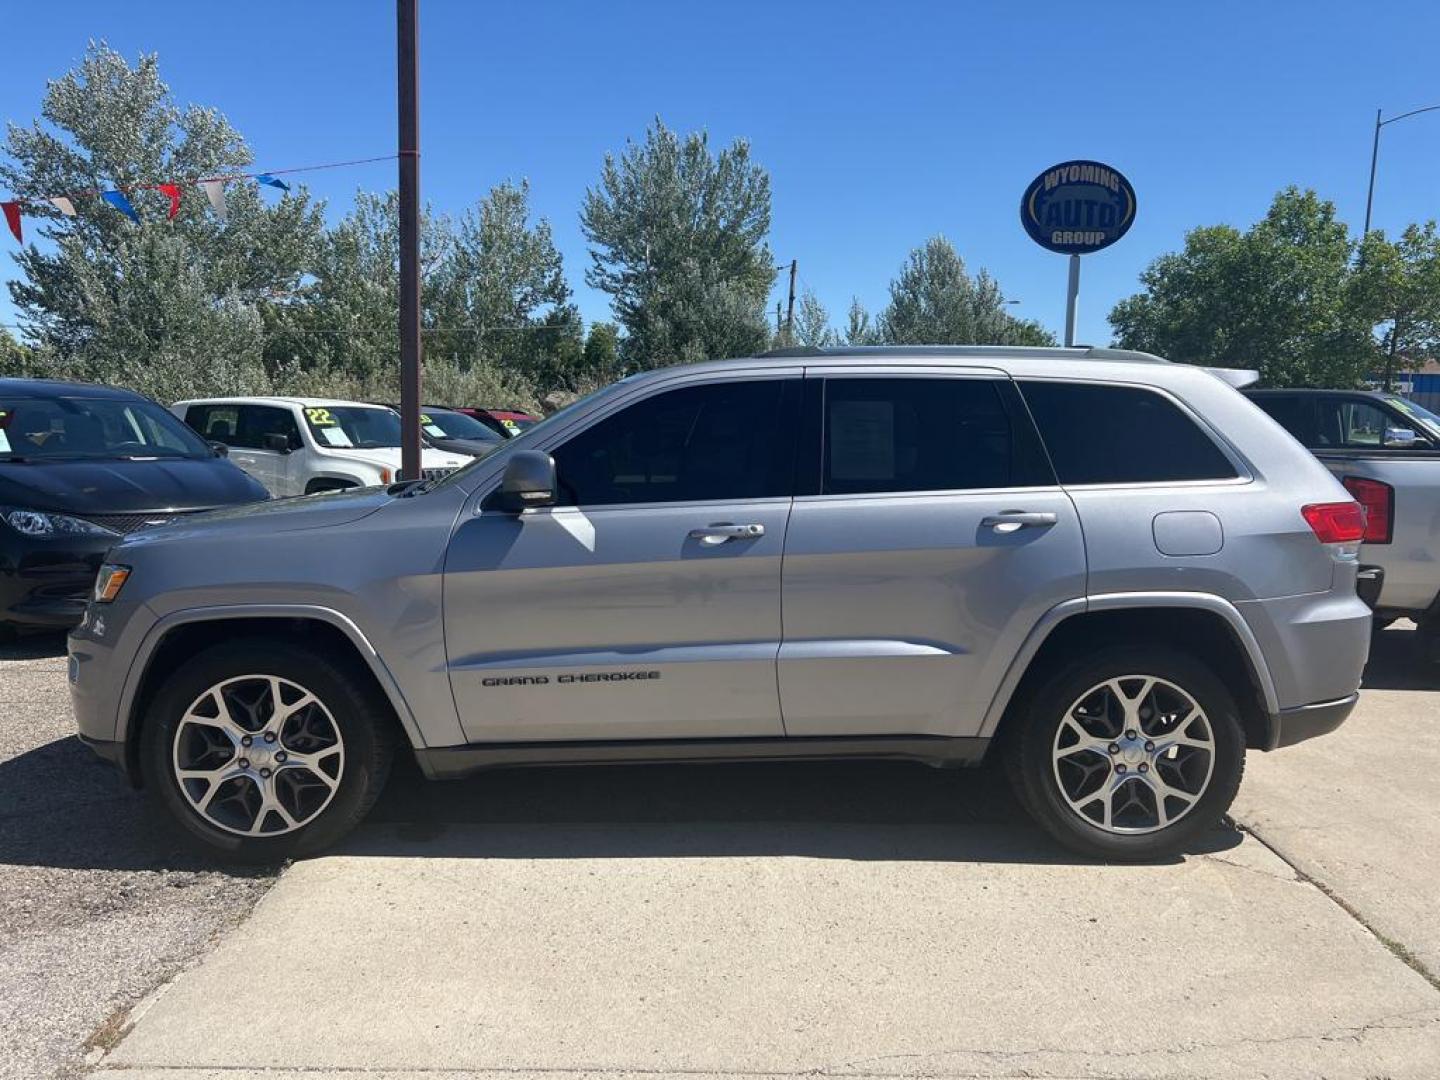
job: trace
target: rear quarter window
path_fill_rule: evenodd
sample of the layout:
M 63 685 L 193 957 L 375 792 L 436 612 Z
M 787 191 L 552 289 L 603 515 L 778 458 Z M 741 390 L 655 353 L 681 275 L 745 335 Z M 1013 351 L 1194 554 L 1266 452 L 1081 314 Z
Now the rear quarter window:
M 1162 394 L 1145 388 L 1045 381 L 1024 381 L 1020 385 L 1062 485 L 1141 483 L 1233 479 L 1239 474 L 1209 435 L 1188 414 Z

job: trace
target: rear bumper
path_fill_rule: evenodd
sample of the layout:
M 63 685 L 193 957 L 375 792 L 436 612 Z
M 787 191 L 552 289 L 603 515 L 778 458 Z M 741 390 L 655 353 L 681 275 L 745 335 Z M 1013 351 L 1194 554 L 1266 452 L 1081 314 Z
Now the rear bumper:
M 1357 576 L 1356 587 L 1357 594 L 1362 601 L 1373 610 L 1377 607 L 1384 585 L 1385 575 L 1383 567 L 1371 565 L 1362 565 L 1359 569 Z
M 1272 745 L 1268 749 L 1290 746 L 1306 740 L 1333 732 L 1348 718 L 1358 702 L 1359 695 L 1358 691 L 1346 697 L 1283 710 L 1271 718 Z

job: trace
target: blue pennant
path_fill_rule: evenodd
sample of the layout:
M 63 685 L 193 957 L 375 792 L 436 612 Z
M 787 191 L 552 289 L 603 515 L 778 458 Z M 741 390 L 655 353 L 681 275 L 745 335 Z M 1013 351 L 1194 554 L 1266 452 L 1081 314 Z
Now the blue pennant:
M 138 224 L 140 223 L 140 218 L 123 192 L 115 190 L 101 192 L 104 200 Z
M 275 187 L 287 192 L 290 190 L 289 184 L 269 174 L 260 174 L 255 178 L 259 183 Z

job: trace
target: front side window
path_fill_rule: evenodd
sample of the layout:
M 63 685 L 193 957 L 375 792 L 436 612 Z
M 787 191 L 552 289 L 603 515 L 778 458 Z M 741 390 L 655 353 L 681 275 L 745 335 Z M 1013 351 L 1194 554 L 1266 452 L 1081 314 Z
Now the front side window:
M 1383 448 L 1386 429 L 1399 428 L 1416 431 L 1416 426 L 1402 421 L 1371 401 L 1359 398 L 1325 397 L 1317 402 L 1317 438 L 1315 445 L 1319 448 L 1375 450 Z
M 1015 421 L 1005 406 L 998 380 L 969 378 L 831 378 L 826 381 L 824 399 L 822 494 L 842 494 L 1008 488 L 1053 483 L 1026 420 Z
M 304 407 L 302 411 L 308 426 L 317 444 L 322 447 L 337 448 L 392 448 L 401 446 L 401 423 L 399 414 L 388 408 L 332 405 L 321 407 Z
M 1147 388 L 1037 380 L 1021 382 L 1021 389 L 1062 484 L 1115 484 L 1233 479 L 1238 475 L 1233 465 L 1207 433 L 1191 417 L 1165 396 Z
M 273 435 L 283 436 L 292 449 L 300 446 L 299 432 L 292 412 L 286 408 L 248 405 L 241 408 L 238 434 L 244 447 L 267 449 L 266 436 Z
M 782 413 L 786 380 L 726 381 L 662 392 L 619 411 L 577 435 L 552 452 L 556 462 L 560 506 L 599 506 L 641 503 L 760 499 L 790 495 L 793 478 L 794 429 Z
M 177 418 L 159 406 L 148 402 L 83 397 L 25 398 L 0 403 L 0 460 L 55 460 L 210 457 L 210 448 Z

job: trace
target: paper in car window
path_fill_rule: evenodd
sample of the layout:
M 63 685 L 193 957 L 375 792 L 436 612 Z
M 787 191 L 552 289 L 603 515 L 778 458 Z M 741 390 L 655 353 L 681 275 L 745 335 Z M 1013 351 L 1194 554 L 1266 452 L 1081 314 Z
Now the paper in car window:
M 334 426 L 320 427 L 318 433 L 323 443 L 329 446 L 341 448 L 348 448 L 354 445 L 342 427 L 336 425 Z
M 0 453 L 8 453 L 11 449 L 6 433 L 2 427 L 0 427 Z
M 434 423 L 433 419 L 427 414 L 420 415 L 420 422 L 425 433 L 435 438 L 444 438 L 446 434 L 440 426 Z
M 888 401 L 836 401 L 831 404 L 829 429 L 830 475 L 836 480 L 880 480 L 893 479 L 895 475 L 895 440 L 893 403 Z

